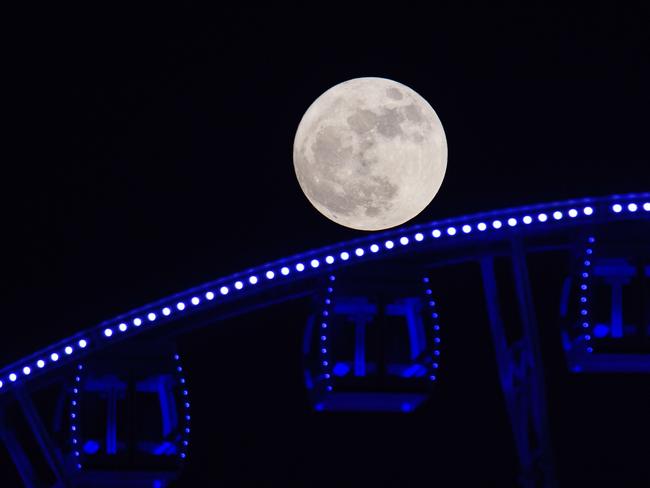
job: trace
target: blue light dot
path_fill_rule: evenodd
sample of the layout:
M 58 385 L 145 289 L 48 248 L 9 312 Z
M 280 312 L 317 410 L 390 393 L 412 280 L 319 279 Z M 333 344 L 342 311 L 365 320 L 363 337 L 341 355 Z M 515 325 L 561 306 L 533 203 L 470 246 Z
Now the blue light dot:
M 38 360 L 36 364 L 39 369 L 44 367 L 45 366 L 45 362 L 42 360 Z
M 649 211 L 650 213 L 650 202 L 647 202 L 643 204 L 643 208 L 645 211 Z
M 527 215 L 522 218 L 524 224 L 528 225 L 532 223 L 532 217 Z
M 321 351 L 322 354 L 326 354 L 327 353 L 327 349 L 326 348 L 322 348 Z
M 441 342 L 440 338 L 436 337 L 435 339 L 434 337 L 434 341 L 435 343 L 439 343 Z
M 477 225 L 477 229 L 482 232 L 486 230 L 487 228 L 487 227 L 486 223 L 482 222 L 481 222 Z
M 195 306 L 199 304 L 200 303 L 200 299 L 197 297 L 192 297 L 191 300 L 191 304 Z
M 336 279 L 334 275 L 330 275 L 329 278 L 330 281 L 335 281 L 335 279 Z
M 310 263 L 311 267 L 314 268 L 318 268 L 320 264 L 318 260 L 316 259 L 312 259 Z
M 583 209 L 584 214 L 588 216 L 591 216 L 593 213 L 594 212 L 592 207 L 588 206 Z
M 637 204 L 633 203 L 629 203 L 627 207 L 629 212 L 635 212 L 639 209 L 638 208 Z
M 244 286 L 242 281 L 236 281 L 234 285 L 237 290 L 241 290 L 243 287 Z
M 147 316 L 148 320 L 151 321 L 155 321 L 156 317 L 156 314 L 152 312 L 150 312 Z
M 322 313 L 323 316 L 328 316 L 329 314 L 330 313 L 326 310 L 325 309 Z
M 162 314 L 165 316 L 169 316 L 171 313 L 171 309 L 168 307 L 164 307 L 162 310 Z
M 258 281 L 257 277 L 255 276 L 250 276 L 249 279 L 249 283 L 253 285 L 255 285 Z
M 385 247 L 388 249 L 392 249 L 394 246 L 394 245 L 393 241 L 389 240 L 388 239 L 385 243 Z
M 343 261 L 347 261 L 349 258 L 350 257 L 349 253 L 344 251 L 340 253 L 340 257 Z
M 327 339 L 328 338 L 324 335 L 323 334 L 320 338 L 321 341 L 326 341 Z
M 326 388 L 327 391 L 332 391 L 333 389 L 331 385 L 328 385 Z
M 589 273 L 587 272 L 583 272 L 582 275 L 582 277 L 586 279 L 587 278 L 589 277 Z
M 553 214 L 553 216 L 555 220 L 559 220 L 562 219 L 563 215 L 561 211 L 555 211 Z
M 437 229 L 436 229 L 432 231 L 432 236 L 435 238 L 439 238 L 441 235 L 441 231 Z
M 330 255 L 326 256 L 325 260 L 327 264 L 333 264 L 334 262 L 334 257 Z
M 142 324 L 142 320 L 139 318 L 135 318 L 133 321 L 133 323 L 136 327 L 141 325 Z
M 324 366 L 328 366 L 329 362 L 328 364 L 328 361 L 322 361 L 322 365 Z
M 499 220 L 494 220 L 492 224 L 492 226 L 496 229 L 500 229 L 502 226 L 502 222 Z
M 586 254 L 590 255 L 593 254 L 593 249 L 589 248 L 587 249 L 586 250 Z
M 581 315 L 584 316 L 588 315 L 588 310 L 584 309 L 581 310 Z
M 274 278 L 275 277 L 275 273 L 272 271 L 270 270 L 266 272 L 266 278 L 269 279 L 269 280 Z
M 414 237 L 416 241 L 421 242 L 424 238 L 423 234 L 421 233 L 416 233 Z
M 325 379 L 330 379 L 331 377 L 332 376 L 328 373 L 326 373 L 323 375 Z
M 113 333 L 112 329 L 108 328 L 104 330 L 104 335 L 107 337 L 111 337 Z
M 289 268 L 285 266 L 280 269 L 280 271 L 283 276 L 287 276 L 290 272 Z
M 379 250 L 379 246 L 376 244 L 372 244 L 370 247 L 370 251 L 374 253 L 378 252 Z
M 439 368 L 439 364 L 435 362 L 433 364 L 432 362 L 432 366 L 434 369 L 438 369 Z
M 620 213 L 622 210 L 622 206 L 619 204 L 615 204 L 612 206 L 612 210 L 616 213 Z
M 83 339 L 82 339 L 78 341 L 78 343 L 79 347 L 83 349 L 84 348 L 87 346 L 87 341 Z
M 587 260 L 584 261 L 584 266 L 587 267 L 589 267 L 591 265 L 591 261 Z
M 430 280 L 429 277 L 423 277 L 422 281 L 425 283 L 429 283 Z
M 50 359 L 54 362 L 58 361 L 59 357 L 60 356 L 56 353 L 52 353 L 50 357 Z
M 426 295 L 430 295 L 432 294 L 432 290 L 430 289 L 426 289 L 425 292 Z
M 570 209 L 568 213 L 568 215 L 572 218 L 573 218 L 577 217 L 578 213 L 579 212 L 575 209 Z
M 580 288 L 584 291 L 588 289 L 588 286 L 586 284 L 582 284 Z
M 433 354 L 436 356 L 439 356 L 440 355 L 440 351 L 438 350 L 434 350 Z
M 330 303 L 331 305 L 331 301 L 328 297 L 326 300 L 325 298 L 325 304 L 329 305 Z
M 587 349 L 586 349 L 588 353 L 592 353 L 593 352 L 593 348 L 591 347 L 587 347 Z
M 585 303 L 587 302 L 587 298 L 583 296 L 583 297 L 580 298 L 581 303 Z
M 585 337 L 585 340 L 589 341 L 591 340 L 591 336 L 587 334 L 588 335 L 583 336 Z
M 436 381 L 436 376 L 434 375 L 430 375 L 429 378 L 432 381 Z
M 589 323 L 587 322 L 583 322 L 582 325 L 583 328 L 589 328 Z
M 179 366 L 176 368 L 178 372 L 182 372 L 183 370 L 182 366 Z
M 29 375 L 31 372 L 31 368 L 27 366 L 25 366 L 22 371 L 23 371 L 24 376 L 25 375 Z
M 181 311 L 185 309 L 185 304 L 182 302 L 178 302 L 176 306 L 179 311 Z
M 120 323 L 118 327 L 121 332 L 125 332 L 127 329 L 128 328 L 126 323 Z
M 517 221 L 516 219 L 511 217 L 512 218 L 509 218 L 507 222 L 510 227 L 513 227 L 517 225 Z
M 435 331 L 439 331 L 440 330 L 440 326 L 437 324 L 433 326 L 433 328 Z
M 456 234 L 456 230 L 455 227 L 449 227 L 447 230 L 447 234 L 451 236 L 454 236 Z
M 219 290 L 220 294 L 223 296 L 227 295 L 229 292 L 229 288 L 226 286 L 221 286 Z
M 215 298 L 215 294 L 211 291 L 209 291 L 205 293 L 205 298 L 210 301 L 214 299 Z
M 65 351 L 66 355 L 68 355 L 72 354 L 73 350 L 74 349 L 70 346 L 68 346 L 64 349 L 64 353 Z
M 361 248 L 357 248 L 355 251 L 356 256 L 360 257 L 364 255 L 364 250 Z
M 322 324 L 321 322 L 321 328 L 326 329 L 327 327 L 327 323 L 323 322 Z
M 547 215 L 544 213 L 540 213 L 538 216 L 538 220 L 541 222 L 546 222 L 548 219 Z
M 16 374 L 12 373 L 8 375 L 10 382 L 15 382 L 17 378 Z
M 183 460 L 184 459 L 186 458 L 186 454 L 185 453 L 181 453 L 180 456 Z
M 462 231 L 466 234 L 470 233 L 472 229 L 470 225 L 466 224 L 462 226 Z
M 402 236 L 399 241 L 401 245 L 406 245 L 410 242 L 409 241 L 408 237 L 404 236 Z

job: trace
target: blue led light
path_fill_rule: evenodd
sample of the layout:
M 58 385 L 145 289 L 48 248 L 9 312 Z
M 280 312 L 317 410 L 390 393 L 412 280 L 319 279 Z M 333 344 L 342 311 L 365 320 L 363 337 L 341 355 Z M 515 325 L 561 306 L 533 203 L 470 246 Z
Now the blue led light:
M 221 286 L 219 290 L 220 294 L 223 296 L 227 295 L 229 292 L 229 288 L 226 286 Z
M 512 218 L 509 218 L 507 222 L 510 227 L 513 227 L 517 225 L 517 221 L 516 219 L 511 217 Z
M 622 210 L 622 206 L 619 204 L 615 204 L 612 206 L 612 210 L 616 213 L 620 213 Z
M 164 307 L 162 310 L 162 314 L 165 316 L 169 316 L 171 313 L 171 309 L 168 307 Z
M 361 248 L 357 248 L 355 251 L 356 256 L 360 257 L 364 255 L 364 250 Z
M 78 343 L 79 347 L 83 349 L 87 346 L 87 341 L 84 339 L 82 339 L 78 341 Z
M 52 353 L 50 356 L 50 359 L 54 362 L 58 361 L 59 357 L 60 356 L 56 353 Z
M 326 255 L 325 262 L 328 264 L 333 264 L 334 262 L 334 257 L 330 255 L 328 255 L 327 257 Z
M 523 223 L 527 225 L 531 224 L 533 219 L 532 218 L 531 216 L 527 215 L 523 217 Z
M 591 216 L 593 213 L 594 212 L 592 207 L 588 206 L 583 209 L 584 214 L 588 216 Z
M 394 244 L 392 240 L 387 240 L 385 243 L 385 247 L 388 249 L 392 249 L 394 246 Z
M 259 279 L 255 276 L 250 276 L 249 279 L 249 283 L 253 285 L 257 284 L 258 280 Z
M 455 227 L 452 226 L 447 229 L 447 234 L 451 236 L 454 236 L 456 234 L 456 230 Z
M 120 323 L 118 327 L 121 332 L 125 332 L 127 329 L 127 324 L 125 323 Z M 109 330 L 111 329 L 106 329 Z M 112 335 L 112 330 L 111 333 Z
M 646 211 L 650 211 L 650 202 L 647 202 L 643 204 L 643 209 Z
M 152 322 L 155 321 L 156 317 L 156 314 L 152 312 L 150 312 L 147 316 L 148 320 Z
M 563 215 L 561 211 L 555 211 L 553 214 L 553 216 L 555 220 L 559 220 L 562 219 Z
M 271 280 L 272 279 L 275 277 L 275 273 L 273 271 L 269 270 L 270 271 L 267 271 L 265 275 L 267 279 Z
M 24 376 L 25 375 L 29 375 L 31 372 L 31 368 L 27 366 L 25 366 L 22 371 L 23 371 Z
M 477 229 L 482 232 L 486 230 L 487 228 L 487 227 L 486 223 L 482 222 L 481 222 L 477 225 Z
M 140 318 L 136 318 L 133 320 L 133 324 L 137 327 L 138 327 L 142 324 L 142 320 Z
M 400 239 L 400 244 L 402 245 L 406 245 L 410 242 L 409 241 L 408 237 L 404 236 L 403 235 Z
M 179 311 L 183 311 L 185 309 L 185 305 L 184 302 L 178 302 L 176 306 Z
M 16 374 L 14 373 L 10 373 L 8 377 L 11 382 L 15 382 L 17 378 Z
M 441 235 L 441 231 L 437 229 L 436 229 L 432 231 L 432 237 L 437 238 L 439 238 Z
M 572 218 L 573 218 L 577 217 L 578 213 L 579 212 L 575 209 L 570 209 L 568 213 L 568 215 Z
M 348 260 L 350 256 L 348 252 L 343 251 L 343 252 L 340 253 L 340 257 L 343 261 L 347 261 Z
M 462 226 L 462 231 L 466 234 L 470 233 L 472 229 L 472 227 L 470 225 L 466 224 Z
M 285 266 L 281 268 L 280 271 L 283 276 L 287 276 L 290 272 L 289 268 Z
M 192 297 L 190 301 L 193 306 L 195 306 L 199 305 L 200 301 L 200 299 L 199 298 L 195 296 L 196 297 Z
M 372 244 L 370 247 L 370 251 L 374 253 L 378 252 L 379 250 L 379 246 L 376 244 Z
M 318 268 L 320 264 L 318 260 L 316 259 L 312 259 L 310 263 L 311 267 L 315 269 L 316 268 Z
M 234 284 L 234 285 L 237 290 L 241 290 L 243 287 L 243 282 L 241 281 L 236 281 Z
M 214 299 L 215 298 L 215 294 L 211 291 L 209 291 L 205 293 L 205 298 L 210 301 Z
M 44 367 L 45 366 L 45 362 L 42 360 L 38 360 L 36 364 L 39 369 Z
M 633 203 L 629 203 L 627 207 L 629 212 L 635 212 L 639 209 L 638 208 L 637 204 Z
M 71 355 L 73 351 L 73 348 L 70 346 L 66 346 L 64 350 L 65 354 L 67 355 Z
M 546 222 L 548 219 L 547 215 L 544 213 L 540 213 L 538 216 L 538 220 L 541 222 Z
M 492 224 L 492 226 L 496 229 L 500 229 L 502 226 L 502 222 L 499 220 L 494 220 Z
M 416 241 L 420 242 L 424 239 L 424 235 L 423 234 L 418 232 L 419 233 L 416 233 L 414 237 Z

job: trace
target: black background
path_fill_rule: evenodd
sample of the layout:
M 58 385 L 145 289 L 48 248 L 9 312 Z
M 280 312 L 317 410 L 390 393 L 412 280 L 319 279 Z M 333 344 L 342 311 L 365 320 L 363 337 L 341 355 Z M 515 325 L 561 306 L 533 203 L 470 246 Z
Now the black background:
M 588 8 L 546 7 L 529 1 L 526 7 L 432 5 L 426 11 L 398 3 L 359 11 L 324 4 L 309 10 L 196 10 L 177 6 L 175 11 L 56 8 L 30 11 L 13 19 L 2 70 L 5 153 L 2 163 L 4 261 L 0 360 L 5 364 L 76 331 L 163 295 L 278 257 L 363 234 L 326 221 L 305 199 L 295 178 L 291 156 L 294 133 L 305 110 L 322 92 L 341 81 L 360 76 L 390 77 L 413 88 L 431 103 L 445 127 L 449 148 L 448 171 L 440 193 L 415 222 L 526 203 L 649 190 L 648 138 L 650 102 L 649 9 L 592 3 Z M 515 454 L 499 388 L 489 334 L 485 324 L 457 323 L 449 348 L 457 347 L 438 401 L 411 416 L 315 415 L 308 411 L 301 375 L 300 345 L 305 307 L 301 303 L 232 321 L 228 327 L 204 329 L 180 343 L 192 378 L 196 409 L 193 448 L 181 486 L 286 486 L 291 482 L 304 486 L 512 486 L 515 479 Z M 550 376 L 559 386 L 550 389 L 552 426 L 561 476 L 568 486 L 643 486 L 648 479 L 648 380 L 642 377 L 568 378 L 562 371 L 558 336 L 547 337 Z M 8 486 L 18 481 L 8 468 Z M 557 296 L 548 292 L 549 308 Z

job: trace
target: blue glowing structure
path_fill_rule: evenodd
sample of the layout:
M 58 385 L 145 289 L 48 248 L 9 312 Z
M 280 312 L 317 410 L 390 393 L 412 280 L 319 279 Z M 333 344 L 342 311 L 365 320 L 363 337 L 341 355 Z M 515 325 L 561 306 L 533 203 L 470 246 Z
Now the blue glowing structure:
M 61 456 L 31 400 L 31 394 L 61 378 L 73 374 L 78 364 L 84 368 L 81 384 L 88 386 L 93 363 L 102 357 L 118 361 L 121 348 L 137 342 L 146 344 L 162 334 L 177 334 L 258 308 L 301 297 L 322 295 L 323 281 L 336 276 L 336 299 L 323 297 L 317 306 L 324 317 L 339 315 L 346 300 L 354 296 L 343 289 L 357 271 L 372 268 L 378 261 L 420 260 L 419 275 L 430 276 L 429 270 L 458 262 L 479 263 L 503 391 L 513 427 L 524 487 L 552 486 L 554 478 L 545 406 L 544 379 L 537 330 L 537 320 L 527 267 L 528 255 L 553 250 L 583 249 L 575 255 L 581 267 L 589 267 L 564 288 L 565 346 L 572 371 L 602 371 L 606 362 L 618 364 L 618 371 L 650 371 L 647 351 L 636 351 L 633 356 L 616 349 L 623 342 L 646 337 L 649 327 L 641 320 L 629 325 L 621 313 L 626 294 L 626 279 L 631 284 L 646 283 L 650 270 L 647 260 L 647 225 L 650 220 L 650 192 L 563 201 L 463 216 L 377 233 L 266 263 L 158 300 L 77 333 L 0 369 L 0 436 L 27 487 L 43 485 L 5 417 L 4 404 L 18 403 L 59 486 L 72 485 L 76 475 L 92 472 L 92 459 L 105 450 L 98 438 L 87 436 L 78 457 L 84 460 L 73 465 Z M 506 336 L 498 298 L 502 291 L 493 267 L 495 259 L 507 255 L 511 261 L 519 311 L 518 338 Z M 321 381 L 325 393 L 337 394 L 353 370 L 353 364 L 337 361 L 333 337 L 329 331 L 320 352 L 320 366 L 331 381 Z M 639 239 L 608 245 L 621 226 L 640 228 Z M 605 319 L 597 297 L 603 288 L 610 291 L 613 306 Z M 575 319 L 576 304 L 583 305 L 589 319 L 585 328 Z M 587 257 L 584 238 L 594 237 L 596 255 Z M 423 378 L 435 385 L 434 362 Z M 165 478 L 150 478 L 144 486 L 165 485 Z M 425 349 L 435 355 L 436 335 L 432 335 Z M 415 403 L 401 402 L 398 411 L 411 412 Z M 177 446 L 177 462 L 188 454 Z M 630 243 L 643 244 L 630 255 Z M 420 369 L 415 368 L 407 373 L 419 378 Z M 590 282 L 578 280 L 586 272 Z M 179 437 L 180 447 L 188 440 Z M 182 431 L 189 435 L 189 423 Z M 111 486 L 120 485 L 116 478 Z M 386 309 L 390 301 L 379 307 Z
M 343 287 L 343 292 L 334 293 L 335 276 L 331 275 L 326 282 L 323 293 L 316 298 L 315 312 L 307 321 L 304 346 L 305 362 L 308 366 L 304 374 L 315 411 L 362 411 L 411 412 L 430 396 L 433 384 L 437 381 L 440 358 L 440 327 L 437 305 L 432 296 L 429 276 L 422 279 L 423 289 L 403 287 L 375 297 L 370 286 Z

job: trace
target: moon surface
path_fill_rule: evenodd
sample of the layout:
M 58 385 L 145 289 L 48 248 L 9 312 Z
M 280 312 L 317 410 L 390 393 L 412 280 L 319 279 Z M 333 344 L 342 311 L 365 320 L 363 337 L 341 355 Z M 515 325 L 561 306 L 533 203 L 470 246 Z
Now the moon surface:
M 355 229 L 371 231 L 384 229 L 403 224 L 417 215 L 433 200 L 443 181 L 447 164 L 447 145 L 444 130 L 436 113 L 423 97 L 407 86 L 389 79 L 368 77 L 354 79 L 338 84 L 325 92 L 308 108 L 297 129 L 293 149 L 294 166 L 299 185 L 312 205 L 322 214 L 338 224 Z

